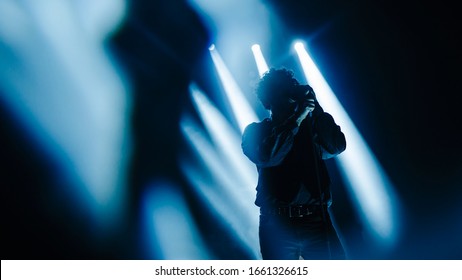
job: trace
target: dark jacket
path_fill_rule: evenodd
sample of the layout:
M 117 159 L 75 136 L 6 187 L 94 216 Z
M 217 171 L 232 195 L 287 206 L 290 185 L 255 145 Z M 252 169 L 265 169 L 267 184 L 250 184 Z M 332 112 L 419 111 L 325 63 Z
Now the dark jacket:
M 336 156 L 345 150 L 346 146 L 345 137 L 339 126 L 335 122 L 332 116 L 321 109 L 321 111 L 314 110 L 313 115 L 309 115 L 298 127 L 295 121 L 289 120 L 281 124 L 275 124 L 270 117 L 258 123 L 252 123 L 246 127 L 242 139 L 242 148 L 244 153 L 251 161 L 255 163 L 259 174 L 255 204 L 260 207 L 269 206 L 285 206 L 293 204 L 315 204 L 321 201 L 320 193 L 323 193 L 322 202 L 330 204 L 331 198 L 329 188 L 330 180 L 324 160 Z

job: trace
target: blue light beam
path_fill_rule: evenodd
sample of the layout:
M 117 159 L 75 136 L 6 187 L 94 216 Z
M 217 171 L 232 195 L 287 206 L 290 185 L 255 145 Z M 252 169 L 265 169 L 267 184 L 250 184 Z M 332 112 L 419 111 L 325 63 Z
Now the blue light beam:
M 180 167 L 190 182 L 195 188 L 196 192 L 202 199 L 209 209 L 213 209 L 221 218 L 230 229 L 230 234 L 235 236 L 249 252 L 253 254 L 254 258 L 258 258 L 258 209 L 253 205 L 254 195 L 249 188 L 244 188 L 237 183 L 236 178 L 240 176 L 230 171 L 227 165 L 223 160 L 210 142 L 206 139 L 204 131 L 188 117 L 184 116 L 181 121 L 182 132 L 195 152 L 197 161 L 193 163 L 189 160 L 185 159 L 180 159 Z
M 342 174 L 348 184 L 349 188 L 360 207 L 361 212 L 361 216 L 373 235 L 381 242 L 388 241 L 388 245 L 396 239 L 399 223 L 397 214 L 398 202 L 394 193 L 394 187 L 365 141 L 362 137 L 320 72 L 306 50 L 303 43 L 297 42 L 294 46 L 297 53 L 306 78 L 317 94 L 318 101 L 327 111 L 332 112 L 345 134 L 347 139 L 347 148 L 343 153 L 335 158 L 340 165 Z
M 189 163 L 184 159 L 180 160 L 182 170 L 194 186 L 198 193 L 223 219 L 229 226 L 234 234 L 257 259 L 259 257 L 258 246 L 258 208 L 253 204 L 255 196 L 254 189 L 257 182 L 257 173 L 255 168 L 241 152 L 240 143 L 240 136 L 227 120 L 203 93 L 199 90 L 195 84 L 191 84 L 190 90 L 193 103 L 206 128 L 207 132 L 201 130 L 198 124 L 194 123 L 190 117 L 183 116 L 180 123 L 182 132 L 195 152 L 202 165 Z M 205 136 L 208 132 L 213 142 L 208 141 Z M 207 173 L 211 174 L 211 178 L 206 177 Z
M 239 128 L 242 133 L 247 125 L 258 120 L 258 118 L 245 97 L 240 88 L 229 71 L 217 50 L 216 47 L 209 48 L 211 56 L 224 88 L 228 100 L 230 104 L 235 118 L 236 118 Z
M 193 83 L 190 88 L 194 104 L 213 141 L 214 145 L 217 149 L 222 154 L 224 159 L 229 163 L 229 169 L 233 170 L 234 173 L 239 175 L 236 179 L 240 186 L 256 186 L 256 168 L 243 154 L 240 146 L 241 140 L 241 136 L 237 133 L 235 131 L 231 125 L 221 113 L 207 98 Z
M 261 48 L 259 44 L 256 44 L 252 45 L 251 49 L 253 53 L 257 67 L 259 74 L 260 77 L 262 77 L 264 73 L 268 71 L 270 69 L 269 68 L 264 57 L 262 53 Z

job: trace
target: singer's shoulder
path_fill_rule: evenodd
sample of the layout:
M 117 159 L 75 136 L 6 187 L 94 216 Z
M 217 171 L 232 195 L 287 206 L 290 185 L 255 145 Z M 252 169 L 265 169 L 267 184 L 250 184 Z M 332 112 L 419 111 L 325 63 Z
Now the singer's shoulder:
M 272 123 L 270 118 L 266 118 L 261 121 L 255 122 L 253 122 L 247 125 L 244 130 L 244 134 L 249 133 L 255 131 L 260 131 L 267 128 L 270 128 Z
M 254 128 L 258 127 L 262 127 L 271 125 L 271 120 L 270 118 L 266 118 L 260 121 L 254 122 L 253 122 L 249 124 L 245 127 L 245 130 Z

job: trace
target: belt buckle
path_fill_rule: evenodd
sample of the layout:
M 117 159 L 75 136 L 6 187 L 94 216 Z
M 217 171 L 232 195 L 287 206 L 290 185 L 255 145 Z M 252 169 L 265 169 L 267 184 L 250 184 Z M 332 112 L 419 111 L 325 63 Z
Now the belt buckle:
M 313 214 L 314 213 L 310 212 L 308 208 L 305 209 L 306 213 L 304 213 L 302 204 L 297 206 L 289 207 L 289 217 L 297 217 L 299 218 Z M 295 212 L 294 214 L 293 211 L 294 210 L 297 209 Z

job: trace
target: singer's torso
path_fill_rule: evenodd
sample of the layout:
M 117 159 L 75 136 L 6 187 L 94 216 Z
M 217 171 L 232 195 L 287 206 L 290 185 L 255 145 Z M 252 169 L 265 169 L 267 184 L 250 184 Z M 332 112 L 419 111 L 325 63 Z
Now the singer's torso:
M 287 132 L 277 135 L 272 148 L 280 149 L 272 153 L 279 153 L 284 155 L 283 159 L 275 165 L 271 164 L 271 159 L 264 165 L 257 165 L 259 177 L 257 187 L 257 194 L 255 204 L 261 207 L 268 207 L 283 206 L 301 204 L 318 204 L 320 201 L 320 192 L 324 193 L 324 204 L 330 200 L 330 193 L 328 189 L 330 182 L 326 167 L 324 162 L 319 155 L 319 150 L 316 144 L 312 140 L 310 128 L 311 117 L 307 117 L 302 123 L 299 128 L 293 129 L 289 124 L 287 128 L 277 127 Z M 268 135 L 270 135 L 276 126 L 270 118 L 255 124 L 245 132 L 253 137 L 245 137 L 246 141 L 258 141 Z M 258 147 L 255 150 L 260 153 L 264 148 Z M 281 141 L 285 141 L 285 145 L 281 145 Z M 273 160 L 279 160 L 276 156 Z

